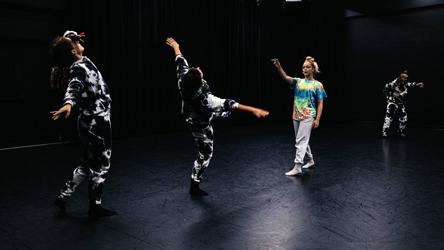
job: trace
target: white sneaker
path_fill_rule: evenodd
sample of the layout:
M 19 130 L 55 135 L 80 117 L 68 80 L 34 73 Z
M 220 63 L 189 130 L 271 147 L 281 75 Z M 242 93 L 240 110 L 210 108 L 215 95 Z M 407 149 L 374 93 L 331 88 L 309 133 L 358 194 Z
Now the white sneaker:
M 302 173 L 302 171 L 301 164 L 295 164 L 294 168 L 290 171 L 285 173 L 285 175 L 290 176 L 297 175 L 301 175 Z
M 312 167 L 316 164 L 315 163 L 313 160 L 313 159 L 309 161 L 304 165 L 302 167 L 303 169 L 307 169 Z

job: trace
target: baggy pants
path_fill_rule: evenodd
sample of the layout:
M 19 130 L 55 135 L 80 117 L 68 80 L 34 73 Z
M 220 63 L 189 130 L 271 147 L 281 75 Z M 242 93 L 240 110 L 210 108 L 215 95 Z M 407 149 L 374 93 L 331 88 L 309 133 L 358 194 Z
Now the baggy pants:
M 211 124 L 195 124 L 187 123 L 188 126 L 194 138 L 198 151 L 197 159 L 194 162 L 191 177 L 194 181 L 198 183 L 202 180 L 202 176 L 204 172 L 208 166 L 213 154 L 213 146 L 214 138 L 213 129 Z
M 310 137 L 313 125 L 314 120 L 315 119 L 311 117 L 300 121 L 294 120 L 293 121 L 295 136 L 295 146 L 296 150 L 294 163 L 304 165 L 304 158 L 311 160 L 313 159 L 313 157 L 309 144 Z
M 407 113 L 404 104 L 399 104 L 391 102 L 388 102 L 386 111 L 386 115 L 384 120 L 383 129 L 383 133 L 387 133 L 389 130 L 395 114 L 398 113 L 399 123 L 399 127 L 398 132 L 400 133 L 404 133 L 406 127 L 407 119 Z
M 81 160 L 81 164 L 73 171 L 72 175 L 65 184 L 61 191 L 60 197 L 61 196 L 67 200 L 73 194 L 76 188 L 88 178 L 89 184 L 89 193 L 88 195 L 90 204 L 101 204 L 101 199 L 103 190 L 103 186 L 110 168 L 110 162 L 112 147 L 112 133 L 110 116 L 109 112 L 103 116 L 88 116 L 80 115 L 78 119 L 78 129 L 79 137 L 83 147 L 84 152 Z

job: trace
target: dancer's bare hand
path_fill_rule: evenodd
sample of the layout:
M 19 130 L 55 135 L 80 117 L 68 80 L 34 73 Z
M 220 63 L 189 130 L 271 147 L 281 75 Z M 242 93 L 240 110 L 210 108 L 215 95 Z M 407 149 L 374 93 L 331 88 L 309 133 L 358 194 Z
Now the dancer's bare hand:
M 65 118 L 69 117 L 69 116 L 71 112 L 71 104 L 67 104 L 63 106 L 63 107 L 56 111 L 50 111 L 50 114 L 52 114 L 52 118 L 53 120 L 57 120 L 62 113 L 66 113 Z
M 269 111 L 264 110 L 257 108 L 251 112 L 257 117 L 259 118 L 268 116 L 269 115 Z
M 166 41 L 166 44 L 173 48 L 177 47 L 175 46 L 179 47 L 179 45 L 172 37 L 168 37 Z
M 275 59 L 271 59 L 271 60 L 273 64 L 276 68 L 280 68 L 281 66 L 280 62 L 279 61 L 277 58 L 273 58 Z

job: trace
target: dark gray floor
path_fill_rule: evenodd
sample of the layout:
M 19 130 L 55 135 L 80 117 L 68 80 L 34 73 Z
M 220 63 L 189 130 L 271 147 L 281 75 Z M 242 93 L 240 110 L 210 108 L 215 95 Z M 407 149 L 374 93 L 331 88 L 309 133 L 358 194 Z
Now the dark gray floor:
M 283 124 L 261 124 L 253 126 L 220 128 L 215 125 L 215 149 L 214 156 L 201 187 L 211 194 L 207 197 L 195 198 L 188 196 L 189 177 L 195 154 L 194 142 L 188 133 L 115 141 L 112 166 L 103 197 L 103 205 L 117 210 L 117 216 L 93 220 L 87 218 L 87 183 L 83 184 L 69 202 L 66 215 L 60 215 L 52 202 L 64 182 L 79 160 L 80 150 L 78 144 L 69 144 L 1 151 L 0 194 L 0 249 L 7 249 L 409 249 L 444 249 L 444 163 L 444 131 L 427 128 L 410 128 L 408 138 L 380 138 L 380 126 L 324 124 L 312 134 L 311 145 L 317 165 L 300 177 L 288 177 L 283 174 L 292 168 L 294 153 L 292 126 L 291 122 Z

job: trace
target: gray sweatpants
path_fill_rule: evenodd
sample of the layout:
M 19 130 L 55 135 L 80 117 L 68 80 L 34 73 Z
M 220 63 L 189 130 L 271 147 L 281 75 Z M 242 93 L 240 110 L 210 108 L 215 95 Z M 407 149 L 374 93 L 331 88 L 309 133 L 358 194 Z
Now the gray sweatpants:
M 313 156 L 309 145 L 309 141 L 313 125 L 314 119 L 315 118 L 306 118 L 308 119 L 300 120 L 301 121 L 293 120 L 293 121 L 295 136 L 295 146 L 296 150 L 294 163 L 302 164 L 303 166 L 304 162 L 304 158 L 308 159 L 309 160 L 313 159 Z

